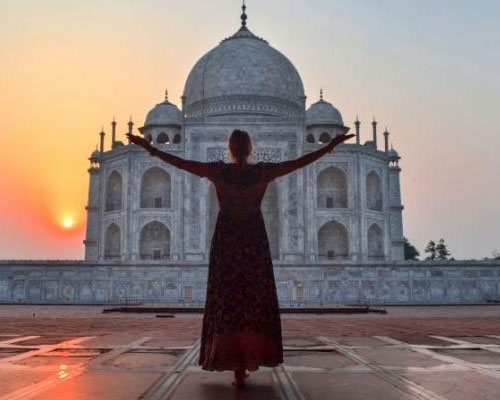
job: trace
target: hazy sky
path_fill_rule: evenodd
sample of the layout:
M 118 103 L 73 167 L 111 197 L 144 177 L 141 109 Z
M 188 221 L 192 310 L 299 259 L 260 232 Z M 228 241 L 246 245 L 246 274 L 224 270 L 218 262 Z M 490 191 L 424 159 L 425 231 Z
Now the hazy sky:
M 316 101 L 322 86 L 326 99 L 339 108 L 347 125 L 353 127 L 353 120 L 360 115 L 363 142 L 371 136 L 370 121 L 375 115 L 381 131 L 388 126 L 391 141 L 401 156 L 404 235 L 422 251 L 428 240 L 444 238 L 455 258 L 484 258 L 500 247 L 500 107 L 500 1 L 423 0 L 247 0 L 248 28 L 291 59 L 303 79 L 309 104 Z M 126 142 L 124 134 L 129 116 L 141 127 L 148 110 L 161 101 L 166 87 L 171 101 L 179 105 L 185 80 L 192 66 L 201 56 L 239 28 L 240 0 L 107 0 L 30 0 L 14 1 L 0 0 L 0 188 L 0 258 L 82 258 L 88 188 L 88 157 L 98 142 L 98 133 L 104 124 L 108 149 L 111 118 L 117 116 L 119 139 Z M 64 229 L 61 222 L 67 216 L 77 221 L 72 229 Z

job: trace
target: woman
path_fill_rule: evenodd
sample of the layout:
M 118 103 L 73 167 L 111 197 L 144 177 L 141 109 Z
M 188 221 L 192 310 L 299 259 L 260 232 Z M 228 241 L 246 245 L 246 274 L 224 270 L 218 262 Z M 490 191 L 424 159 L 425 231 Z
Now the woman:
M 199 176 L 207 178 L 215 184 L 220 209 L 211 243 L 205 308 L 203 320 L 199 364 L 205 370 L 235 370 L 235 380 L 231 383 L 239 388 L 244 387 L 245 370 L 256 371 L 259 365 L 273 367 L 283 362 L 281 324 L 271 254 L 260 205 L 268 184 L 275 179 L 313 162 L 353 135 L 340 135 L 318 150 L 294 160 L 277 163 L 260 162 L 256 164 L 248 164 L 248 158 L 252 150 L 252 143 L 247 132 L 235 129 L 229 137 L 229 148 L 232 164 L 221 161 L 208 163 L 186 160 L 156 149 L 146 139 L 127 133 L 128 139 L 166 162 Z

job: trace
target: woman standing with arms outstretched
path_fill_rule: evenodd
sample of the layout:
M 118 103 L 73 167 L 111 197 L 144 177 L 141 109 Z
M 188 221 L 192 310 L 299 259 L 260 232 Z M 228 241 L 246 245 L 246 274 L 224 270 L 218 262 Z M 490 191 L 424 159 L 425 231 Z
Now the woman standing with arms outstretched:
M 256 164 L 248 164 L 248 158 L 252 151 L 252 143 L 247 132 L 235 129 L 229 137 L 229 149 L 232 163 L 190 161 L 158 150 L 145 139 L 128 133 L 127 137 L 133 143 L 142 147 L 155 156 L 174 166 L 210 180 L 215 185 L 220 209 L 211 243 L 206 298 L 203 321 L 199 362 L 203 370 L 235 370 L 235 380 L 231 383 L 239 388 L 244 387 L 245 370 L 254 371 L 261 366 L 274 367 L 283 362 L 281 323 L 272 261 L 268 239 L 260 206 L 268 184 L 274 179 L 292 172 L 313 162 L 353 135 L 339 135 L 324 147 L 294 160 L 275 163 L 260 162 Z

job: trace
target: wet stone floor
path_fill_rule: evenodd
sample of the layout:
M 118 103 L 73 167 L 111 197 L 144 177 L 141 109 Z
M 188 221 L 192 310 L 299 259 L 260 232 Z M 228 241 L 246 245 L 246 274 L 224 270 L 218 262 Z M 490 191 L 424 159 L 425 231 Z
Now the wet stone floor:
M 500 399 L 500 335 L 455 337 L 431 336 L 402 336 L 284 337 L 284 364 L 274 368 L 262 367 L 249 375 L 244 389 L 238 389 L 229 384 L 233 378 L 232 372 L 205 372 L 197 365 L 200 339 L 158 338 L 138 335 L 108 334 L 97 336 L 58 336 L 52 335 L 26 336 L 13 334 L 0 336 L 0 400 L 55 400 L 62 399 L 77 400 L 174 399 L 178 400 L 199 399 L 287 399 L 335 399 L 342 400 L 361 399 L 382 400 L 427 399 L 468 400 L 472 399 L 495 400 Z

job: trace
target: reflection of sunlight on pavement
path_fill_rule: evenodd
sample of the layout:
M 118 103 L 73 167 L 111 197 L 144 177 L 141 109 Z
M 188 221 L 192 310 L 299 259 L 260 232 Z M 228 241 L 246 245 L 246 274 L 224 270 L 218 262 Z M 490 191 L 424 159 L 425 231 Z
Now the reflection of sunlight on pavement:
M 68 367 L 67 365 L 61 364 L 60 366 L 59 364 L 58 378 L 61 380 L 66 379 L 68 376 L 69 378 L 69 372 L 67 371 Z

